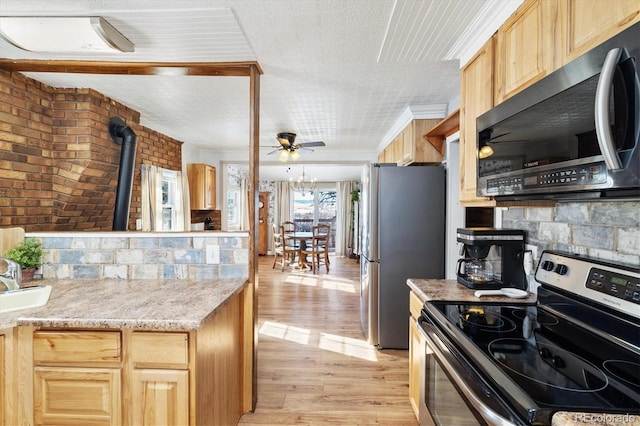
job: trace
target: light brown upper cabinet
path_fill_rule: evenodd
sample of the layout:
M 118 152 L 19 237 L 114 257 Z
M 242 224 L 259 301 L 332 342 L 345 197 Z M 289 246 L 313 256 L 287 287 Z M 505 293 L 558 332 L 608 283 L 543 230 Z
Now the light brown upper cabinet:
M 496 105 L 517 93 L 526 87 L 539 80 L 554 70 L 554 36 L 556 28 L 557 2 L 545 0 L 527 0 L 518 9 L 499 29 L 496 34 L 495 59 L 495 101 Z
M 383 151 L 379 153 L 378 158 L 379 163 L 399 163 L 402 156 L 402 139 L 400 134 L 386 146 Z
M 415 163 L 440 163 L 443 159 L 443 155 L 431 144 L 422 136 L 437 124 L 441 120 L 437 119 L 414 119 L 392 140 L 378 156 L 378 162 L 395 163 L 399 166 L 406 166 Z
M 401 134 L 402 138 L 402 154 L 399 165 L 408 165 L 414 163 L 440 163 L 443 159 L 443 155 L 430 143 L 422 136 L 435 126 L 441 120 L 437 119 L 417 119 L 411 121 L 405 128 Z
M 476 118 L 486 111 L 529 86 L 584 53 L 634 24 L 640 21 L 640 0 L 526 0 L 515 13 L 501 26 L 495 34 L 462 69 L 461 83 L 460 132 L 460 173 L 461 185 L 460 200 L 464 206 L 496 206 L 495 200 L 476 196 L 477 176 L 476 149 Z
M 494 38 L 490 38 L 462 70 L 461 79 L 460 137 L 460 202 L 466 206 L 493 206 L 496 202 L 484 197 L 478 197 L 476 193 L 477 177 L 476 118 L 493 107 L 493 60 Z
M 216 174 L 215 167 L 206 164 L 198 163 L 189 163 L 187 166 L 187 171 L 189 187 L 190 201 L 191 210 L 214 210 L 216 207 Z
M 401 165 L 401 163 L 403 152 L 403 146 L 402 133 L 392 140 L 391 146 L 391 150 L 392 156 L 390 161 Z
M 566 64 L 589 50 L 634 24 L 640 21 L 640 1 L 636 0 L 560 0 L 558 9 L 560 28 L 560 33 L 558 50 L 561 64 Z

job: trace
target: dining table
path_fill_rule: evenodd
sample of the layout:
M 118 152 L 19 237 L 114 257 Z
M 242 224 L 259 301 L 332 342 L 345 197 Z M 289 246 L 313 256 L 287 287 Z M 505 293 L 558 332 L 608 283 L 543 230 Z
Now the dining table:
M 313 232 L 309 231 L 295 231 L 297 232 L 289 233 L 285 234 L 285 239 L 295 240 L 299 245 L 298 267 L 300 269 L 310 269 L 310 266 L 307 261 L 306 256 L 303 257 L 302 252 L 307 249 L 307 243 L 314 237 Z M 322 235 L 316 235 L 315 238 L 325 238 L 328 236 L 320 234 Z

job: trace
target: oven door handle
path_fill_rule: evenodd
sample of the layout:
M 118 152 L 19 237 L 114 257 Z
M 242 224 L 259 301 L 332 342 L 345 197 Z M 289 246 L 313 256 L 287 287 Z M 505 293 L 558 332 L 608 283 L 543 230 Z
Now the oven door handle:
M 444 368 L 460 390 L 471 404 L 489 424 L 500 426 L 515 426 L 515 424 L 501 416 L 483 403 L 468 386 L 456 370 L 445 359 L 444 351 L 449 351 L 444 344 L 437 339 L 432 338 L 424 329 L 422 325 L 426 321 L 420 316 L 416 321 L 420 332 L 427 341 L 434 354 L 440 361 L 440 365 Z M 433 327 L 427 322 L 426 327 Z

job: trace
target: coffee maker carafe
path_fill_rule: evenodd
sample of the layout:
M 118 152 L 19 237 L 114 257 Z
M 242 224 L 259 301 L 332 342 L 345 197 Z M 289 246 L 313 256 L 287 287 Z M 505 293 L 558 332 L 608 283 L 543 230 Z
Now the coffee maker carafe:
M 457 261 L 457 281 L 469 288 L 476 289 L 499 289 L 505 287 L 511 287 L 526 290 L 527 282 L 523 266 L 523 259 L 525 247 L 525 234 L 524 230 L 487 228 L 457 228 L 457 241 L 463 244 L 460 253 L 463 257 Z

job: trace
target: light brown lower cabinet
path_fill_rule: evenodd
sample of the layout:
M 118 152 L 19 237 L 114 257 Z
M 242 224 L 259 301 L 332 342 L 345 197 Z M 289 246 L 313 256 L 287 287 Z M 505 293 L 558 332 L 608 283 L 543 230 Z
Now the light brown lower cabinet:
M 18 327 L 18 346 L 20 354 L 19 393 L 19 417 L 17 422 L 7 424 L 66 425 L 174 425 L 235 424 L 246 409 L 243 401 L 246 396 L 244 370 L 243 297 L 243 292 L 219 308 L 213 316 L 197 330 L 181 332 L 160 332 L 125 329 L 105 330 L 48 329 L 33 327 Z M 5 345 L 0 341 L 0 350 Z
M 422 303 L 412 290 L 410 293 L 410 310 L 411 314 L 409 320 L 409 397 L 411 406 L 417 418 L 419 419 L 420 391 L 420 382 L 422 378 L 424 370 L 421 364 L 425 357 L 419 352 L 424 351 L 424 340 L 417 328 L 416 320 L 420 315 Z
M 2 406 L 0 409 L 0 425 L 5 425 L 4 417 L 4 407 L 6 403 L 5 396 L 5 391 L 6 387 L 5 382 L 5 371 L 4 373 L 5 365 L 5 343 L 4 345 L 5 338 L 4 334 L 0 334 L 0 402 Z
M 14 327 L 9 329 L 0 329 L 0 426 L 13 426 L 18 423 L 16 406 L 17 400 L 16 386 L 17 375 L 14 366 L 16 362 L 14 349 L 16 340 Z
M 122 412 L 121 397 L 122 371 L 118 368 L 80 368 L 58 367 L 34 367 L 34 424 L 41 425 L 121 425 Z
M 189 376 L 188 371 L 172 370 L 161 370 L 143 369 L 134 371 L 132 375 L 132 403 L 133 425 L 152 425 L 156 424 L 169 425 L 187 425 L 189 421 Z

